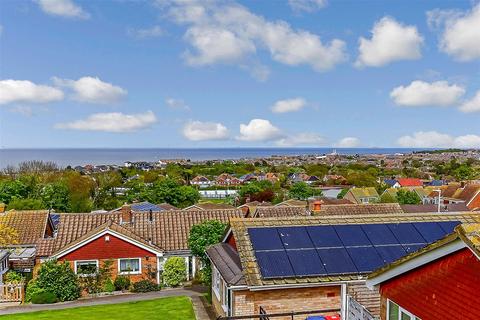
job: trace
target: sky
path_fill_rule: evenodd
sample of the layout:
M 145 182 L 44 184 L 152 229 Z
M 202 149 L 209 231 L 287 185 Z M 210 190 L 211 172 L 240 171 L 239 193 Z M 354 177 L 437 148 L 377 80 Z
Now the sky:
M 443 147 L 480 148 L 480 3 L 476 1 L 359 1 L 309 0 L 236 1 L 206 0 L 87 1 L 75 0 L 6 0 L 0 2 L 0 148 L 39 148 L 258 147 Z

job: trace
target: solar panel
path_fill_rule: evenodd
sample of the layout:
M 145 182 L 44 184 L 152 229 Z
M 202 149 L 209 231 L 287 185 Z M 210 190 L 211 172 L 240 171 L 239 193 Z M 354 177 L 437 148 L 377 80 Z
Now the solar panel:
M 314 248 L 314 246 L 309 236 L 304 227 L 283 227 L 277 228 L 278 234 L 279 234 L 285 248 L 285 249 Z
M 391 245 L 387 246 L 375 246 L 375 248 L 383 260 L 385 264 L 390 263 L 406 255 L 407 253 L 404 248 L 400 245 Z
M 434 242 L 444 237 L 445 236 L 445 232 L 440 226 L 440 225 L 435 222 L 424 222 L 422 223 L 412 223 L 415 227 L 420 233 L 425 240 L 429 243 Z
M 278 234 L 277 229 L 272 227 L 266 228 L 249 228 L 248 231 L 254 250 L 267 250 L 284 249 L 282 242 Z
M 417 251 L 423 247 L 427 246 L 425 245 L 427 244 L 407 244 L 402 246 L 404 247 L 404 248 L 407 253 L 408 254 Z
M 291 277 L 295 275 L 287 255 L 285 251 L 264 251 L 260 252 L 255 253 L 261 273 L 265 278 L 286 277 Z
M 361 227 L 373 245 L 379 245 L 398 244 L 398 240 L 396 239 L 394 235 L 391 231 L 386 225 L 382 224 L 369 224 L 363 225 Z
M 326 270 L 329 274 L 334 274 L 357 273 L 358 271 L 353 262 L 347 252 L 345 248 L 328 248 L 326 249 L 317 249 L 318 254 L 320 258 L 323 263 Z
M 445 235 L 453 232 L 455 227 L 461 223 L 458 221 L 446 221 L 444 222 L 438 222 L 438 223 L 443 230 L 445 231 Z
M 141 203 L 136 203 L 131 205 L 132 210 L 136 211 L 140 211 L 140 212 L 152 210 L 153 211 L 162 211 L 163 209 L 154 204 L 147 202 L 143 202 Z
M 354 247 L 346 249 L 348 253 L 352 259 L 356 267 L 359 272 L 370 272 L 376 269 L 384 264 L 383 260 L 377 252 L 374 247 Z
M 302 276 L 306 276 L 323 275 L 327 274 L 322 262 L 319 257 L 317 251 L 314 249 L 307 249 L 303 250 L 288 250 L 286 251 L 294 271 L 295 275 L 302 277 Z
M 337 234 L 335 230 L 332 226 L 307 226 L 306 229 L 310 236 L 316 248 L 340 247 L 343 247 L 343 244 Z
M 399 242 L 401 244 L 424 243 L 426 241 L 421 235 L 415 228 L 412 223 L 400 223 L 398 224 L 387 224 L 387 225 L 395 236 Z
M 355 246 L 368 245 L 372 245 L 372 244 L 359 225 L 338 225 L 334 227 L 338 235 L 345 246 Z

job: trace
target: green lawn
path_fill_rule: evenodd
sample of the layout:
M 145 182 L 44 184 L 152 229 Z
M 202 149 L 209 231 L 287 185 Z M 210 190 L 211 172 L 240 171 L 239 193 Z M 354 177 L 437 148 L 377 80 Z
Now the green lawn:
M 0 319 L 17 320 L 39 320 L 43 319 L 47 320 L 89 320 L 93 319 L 104 320 L 137 320 L 141 319 L 156 320 L 195 320 L 195 316 L 190 298 L 186 297 L 168 297 L 159 299 L 126 303 L 73 308 L 61 310 L 44 311 L 11 315 L 0 316 Z

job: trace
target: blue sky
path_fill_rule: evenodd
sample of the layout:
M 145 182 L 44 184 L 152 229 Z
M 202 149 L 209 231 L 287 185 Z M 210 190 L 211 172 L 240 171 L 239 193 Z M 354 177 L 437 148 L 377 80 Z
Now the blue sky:
M 248 1 L 99 1 L 55 0 L 7 1 L 0 2 L 0 146 L 6 148 L 51 147 L 222 147 L 245 146 L 428 147 L 480 147 L 480 3 L 473 1 L 329 1 L 322 0 Z

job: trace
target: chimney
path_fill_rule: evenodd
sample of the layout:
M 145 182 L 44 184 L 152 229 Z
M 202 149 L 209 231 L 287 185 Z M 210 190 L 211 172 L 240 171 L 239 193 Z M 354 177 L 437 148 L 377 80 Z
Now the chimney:
M 133 222 L 133 214 L 131 208 L 131 206 L 125 203 L 122 207 L 120 211 L 121 211 L 121 223 L 129 223 Z
M 313 212 L 314 214 L 318 214 L 321 210 L 321 206 L 323 202 L 324 201 L 318 200 L 314 200 L 313 205 Z

